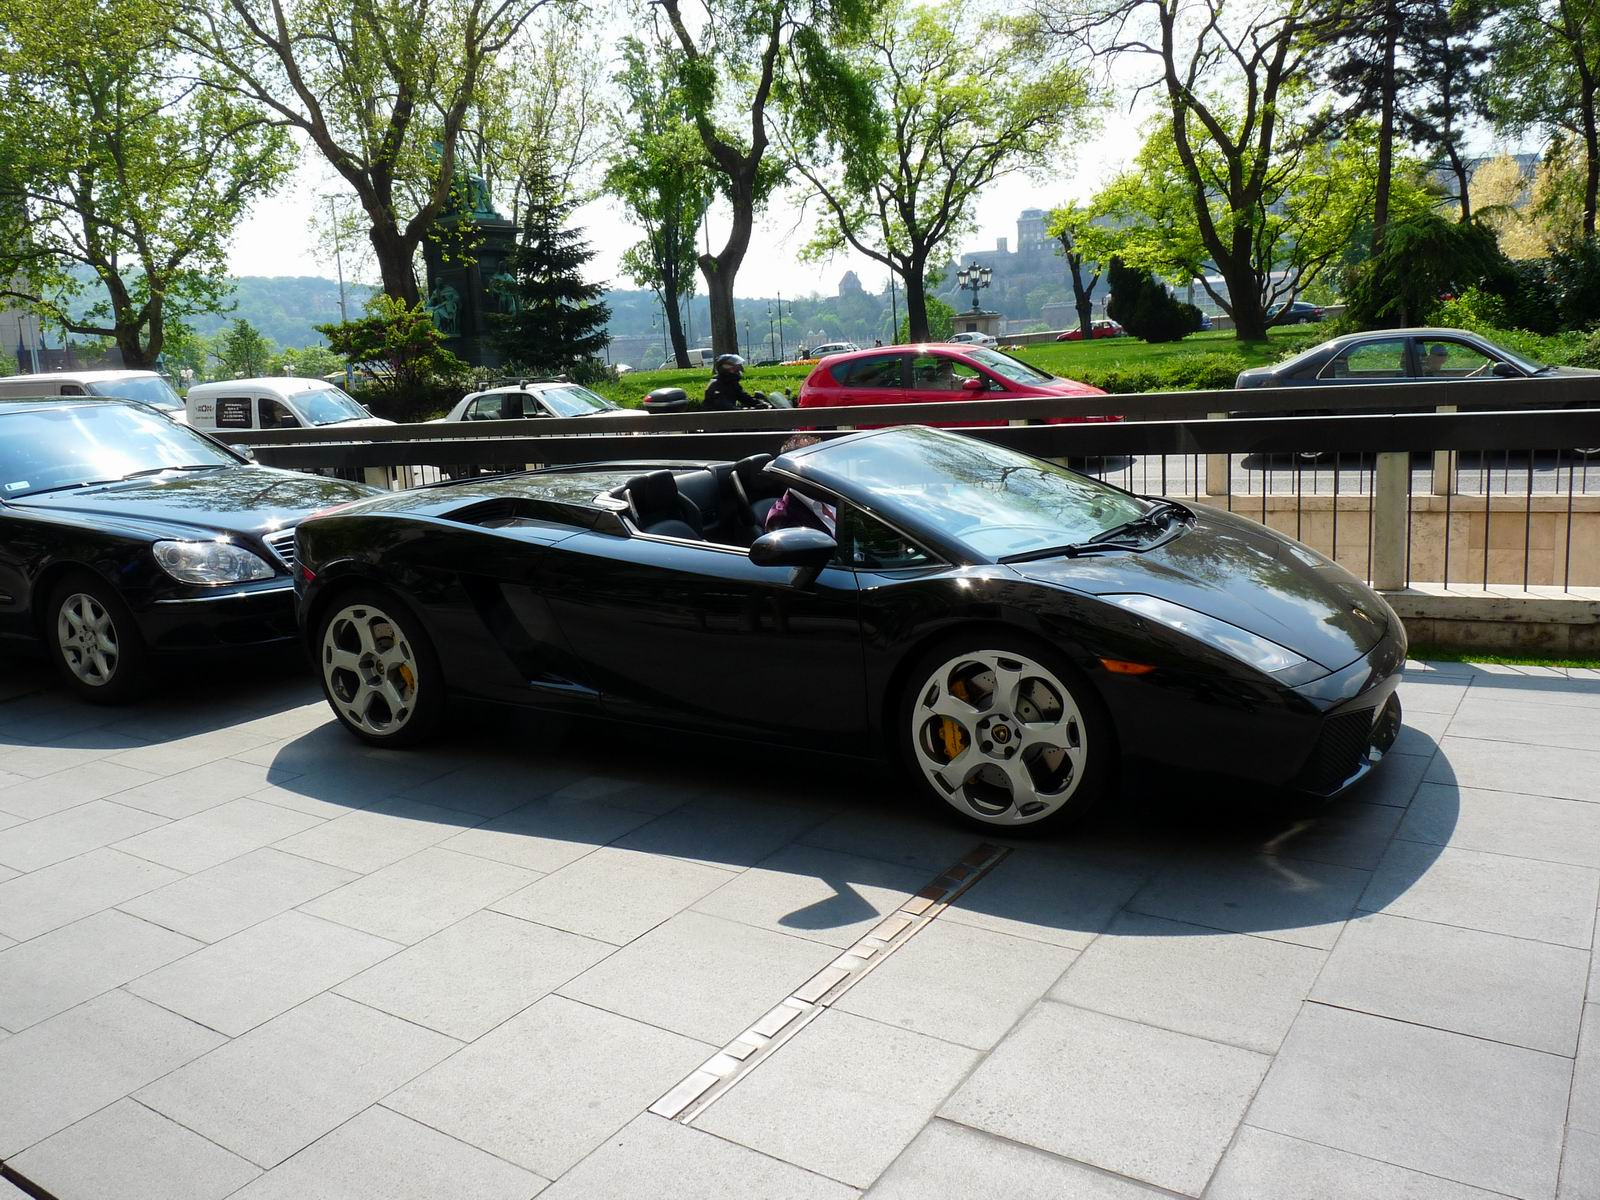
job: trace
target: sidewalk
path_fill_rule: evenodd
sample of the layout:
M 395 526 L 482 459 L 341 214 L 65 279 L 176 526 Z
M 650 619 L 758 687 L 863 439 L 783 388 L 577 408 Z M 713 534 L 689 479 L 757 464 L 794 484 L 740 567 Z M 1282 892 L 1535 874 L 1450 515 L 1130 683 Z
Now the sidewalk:
M 1313 816 L 1240 807 L 1228 794 L 1130 796 L 1120 817 L 1075 839 L 989 843 L 915 807 L 889 779 L 774 754 L 599 731 L 562 741 L 531 723 L 465 730 L 428 753 L 365 750 L 335 726 L 313 682 L 289 675 L 217 686 L 201 701 L 169 695 L 132 711 L 90 709 L 66 699 L 39 665 L 0 659 L 0 1157 L 7 1171 L 60 1200 L 527 1200 L 749 1200 L 1204 1196 L 1209 1200 L 1600 1198 L 1600 976 L 1592 956 L 1600 882 L 1600 673 L 1414 665 L 1401 689 L 1408 723 L 1392 758 L 1353 796 Z

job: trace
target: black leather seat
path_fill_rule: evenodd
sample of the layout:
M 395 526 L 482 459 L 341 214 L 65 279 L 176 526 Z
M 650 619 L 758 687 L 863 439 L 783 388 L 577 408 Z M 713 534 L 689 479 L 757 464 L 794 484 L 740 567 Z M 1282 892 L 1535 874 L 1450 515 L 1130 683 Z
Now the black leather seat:
M 674 475 L 667 469 L 636 476 L 625 485 L 624 492 L 634 524 L 644 533 L 697 540 L 703 540 L 703 522 L 698 506 L 680 493 Z
M 758 530 L 764 529 L 767 517 L 785 489 L 782 482 L 765 473 L 765 467 L 773 460 L 770 454 L 756 454 L 740 460 L 734 465 L 732 479 L 733 485 L 744 508 Z

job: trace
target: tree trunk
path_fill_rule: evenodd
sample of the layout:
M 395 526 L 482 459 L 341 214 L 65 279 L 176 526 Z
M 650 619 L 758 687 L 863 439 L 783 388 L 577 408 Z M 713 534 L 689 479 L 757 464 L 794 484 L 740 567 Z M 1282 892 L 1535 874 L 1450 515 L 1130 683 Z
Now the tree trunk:
M 1384 9 L 1384 61 L 1380 87 L 1381 93 L 1377 172 L 1374 197 L 1373 226 L 1373 253 L 1377 252 L 1381 245 L 1388 216 L 1391 186 L 1397 84 L 1395 74 L 1396 43 L 1399 35 L 1395 0 L 1389 0 Z
M 930 340 L 924 276 L 920 269 L 908 268 L 903 278 L 908 329 L 906 341 L 910 344 L 917 344 Z
M 729 178 L 729 198 L 732 211 L 732 223 L 727 241 L 717 256 L 701 255 L 699 262 L 707 287 L 713 354 L 719 356 L 726 353 L 738 354 L 739 340 L 733 293 L 734 280 L 748 248 L 753 229 L 755 198 L 755 174 L 760 162 L 747 160 L 739 176 Z
M 119 323 L 116 329 L 115 342 L 120 352 L 123 368 L 139 370 L 153 369 L 155 351 L 147 351 L 139 336 L 139 327 Z
M 1229 298 L 1228 309 L 1234 323 L 1236 341 L 1261 341 L 1266 339 L 1268 326 L 1265 305 L 1261 297 L 1261 283 L 1248 261 L 1236 261 L 1229 262 L 1217 262 L 1218 270 L 1227 286 Z
M 1595 105 L 1596 94 L 1594 89 L 1586 86 L 1583 91 L 1582 112 L 1586 174 L 1583 216 L 1583 233 L 1585 238 L 1593 238 L 1596 233 L 1597 199 L 1600 199 L 1600 133 L 1597 129 Z
M 675 294 L 672 303 L 663 306 L 666 315 L 668 331 L 675 360 L 679 369 L 688 369 L 691 365 L 688 354 L 687 341 Z
M 708 307 L 711 326 L 713 356 L 738 352 L 738 341 L 732 291 L 734 279 L 733 273 L 723 271 L 716 259 L 709 255 L 702 255 L 699 260 L 707 286 Z
M 414 246 L 407 244 L 390 216 L 373 218 L 370 235 L 385 294 L 404 303 L 413 308 L 421 299 L 414 267 Z
M 1092 291 L 1095 279 L 1085 286 L 1082 280 L 1082 257 L 1068 253 L 1067 257 L 1074 291 L 1075 303 L 1082 338 L 1085 342 L 1092 340 L 1093 318 Z
M 1466 163 L 1461 157 L 1453 140 L 1448 146 L 1447 152 L 1450 160 L 1452 171 L 1456 177 L 1459 191 L 1460 223 L 1465 224 L 1471 220 L 1471 207 L 1469 193 L 1469 175 Z

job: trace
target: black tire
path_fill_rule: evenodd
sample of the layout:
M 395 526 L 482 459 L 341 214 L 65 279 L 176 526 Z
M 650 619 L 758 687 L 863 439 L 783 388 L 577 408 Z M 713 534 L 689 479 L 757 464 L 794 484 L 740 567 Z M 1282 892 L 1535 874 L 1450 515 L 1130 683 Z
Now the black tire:
M 402 748 L 423 744 L 436 736 L 443 723 L 447 706 L 443 674 L 429 635 L 400 599 L 383 589 L 362 587 L 338 594 L 324 609 L 318 621 L 313 654 L 319 681 L 336 718 L 358 739 L 375 746 Z
M 1085 822 L 1113 793 L 1119 753 L 1111 717 L 1090 681 L 1058 651 L 1032 638 L 1003 631 L 978 630 L 944 639 L 924 651 L 911 666 L 895 709 L 892 736 L 916 787 L 939 810 L 971 828 L 1014 836 L 1043 832 L 1058 833 Z M 997 702 L 993 690 L 982 698 L 986 678 L 998 684 L 998 674 L 984 659 L 1003 670 L 1015 666 L 1019 674 L 1014 711 Z M 936 762 L 944 756 L 947 765 L 970 753 L 974 755 L 957 788 L 936 780 Z M 941 716 L 929 708 L 943 690 L 966 703 L 972 720 Z M 1028 746 L 1029 726 L 1054 725 L 1062 735 L 1062 748 Z M 1019 803 L 1013 772 L 1020 766 L 1035 789 Z
M 54 666 L 70 690 L 83 700 L 102 705 L 124 705 L 141 698 L 152 684 L 148 649 L 133 613 L 111 585 L 89 570 L 73 570 L 58 581 L 48 597 L 44 614 L 44 634 Z

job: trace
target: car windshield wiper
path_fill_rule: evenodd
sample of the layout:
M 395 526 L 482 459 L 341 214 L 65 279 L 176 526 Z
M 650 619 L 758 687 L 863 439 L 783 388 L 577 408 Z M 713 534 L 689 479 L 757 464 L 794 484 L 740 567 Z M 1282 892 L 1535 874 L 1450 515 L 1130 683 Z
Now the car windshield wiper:
M 1088 544 L 1111 543 L 1129 534 L 1147 531 L 1161 533 L 1168 527 L 1165 519 L 1175 516 L 1181 521 L 1191 515 L 1185 507 L 1172 501 L 1161 501 L 1138 517 L 1100 532 L 1088 539 Z
M 119 479 L 105 482 L 117 482 L 151 476 L 171 471 L 186 471 L 219 470 L 230 464 L 184 464 L 154 467 L 128 473 Z
M 998 562 L 1005 564 L 1019 563 L 1057 557 L 1074 558 L 1115 551 L 1138 551 L 1145 548 L 1136 542 L 1109 541 L 1070 543 L 1011 554 L 999 558 Z

